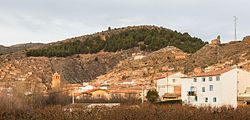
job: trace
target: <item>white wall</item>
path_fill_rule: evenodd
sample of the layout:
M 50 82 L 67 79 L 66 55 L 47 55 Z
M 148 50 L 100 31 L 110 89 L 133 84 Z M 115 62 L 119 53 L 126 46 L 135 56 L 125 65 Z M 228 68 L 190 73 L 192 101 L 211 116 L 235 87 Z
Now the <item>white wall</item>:
M 79 87 L 78 92 L 82 92 L 94 89 L 94 86 L 88 85 L 84 87 Z
M 222 81 L 221 88 L 222 92 L 221 94 L 221 98 L 220 102 L 221 101 L 220 105 L 230 105 L 234 107 L 237 107 L 237 72 L 238 70 L 236 69 L 234 69 L 221 75 L 221 83 Z
M 179 72 L 179 73 L 174 74 L 169 76 L 168 77 L 157 80 L 157 90 L 160 97 L 161 99 L 162 97 L 165 93 L 169 93 L 173 94 L 174 92 L 174 87 L 177 86 L 181 87 L 182 81 L 181 82 L 181 77 L 184 77 L 185 75 Z
M 184 104 L 189 104 L 193 102 L 192 100 L 194 100 L 194 97 L 187 96 L 188 92 L 189 90 L 190 92 L 190 87 L 193 85 L 192 80 L 193 82 L 193 78 L 182 78 L 181 89 L 181 98 Z
M 190 104 L 196 106 L 206 106 L 219 107 L 225 105 L 230 105 L 234 107 L 237 107 L 237 69 L 234 69 L 230 71 L 220 75 L 220 80 L 218 81 L 216 81 L 216 76 L 210 76 L 212 77 L 212 81 L 209 81 L 209 76 L 205 77 L 205 82 L 201 81 L 203 77 L 197 77 L 197 82 L 194 82 L 194 81 L 193 77 L 187 78 L 183 78 L 182 81 L 182 100 L 184 104 Z M 188 92 L 191 88 L 191 86 L 194 86 L 195 87 L 198 100 L 197 101 L 193 100 L 195 99 L 195 96 L 187 96 Z M 213 85 L 213 89 L 211 92 L 210 89 L 210 85 Z M 205 87 L 205 92 L 202 92 L 202 87 Z M 208 98 L 208 101 L 206 102 L 205 103 L 205 98 Z M 213 98 L 216 98 L 216 102 L 213 101 Z
M 250 93 L 247 93 L 246 92 L 246 88 L 249 87 L 250 87 L 250 73 L 246 71 L 242 70 L 239 70 L 238 77 L 237 75 L 238 79 L 238 96 L 243 96 L 241 97 L 246 96 L 250 96 L 249 94 L 250 94 Z

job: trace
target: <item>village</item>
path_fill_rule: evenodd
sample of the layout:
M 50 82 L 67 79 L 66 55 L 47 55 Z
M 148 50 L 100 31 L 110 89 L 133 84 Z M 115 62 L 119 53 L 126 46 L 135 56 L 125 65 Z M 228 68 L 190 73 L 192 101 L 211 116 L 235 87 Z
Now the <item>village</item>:
M 200 73 L 199 72 L 191 75 L 185 75 L 180 72 L 172 73 L 163 73 L 156 77 L 152 78 L 144 78 L 149 82 L 144 82 L 144 84 L 139 80 L 107 81 L 108 77 L 103 76 L 98 78 L 95 82 L 90 83 L 76 84 L 66 84 L 64 89 L 70 89 L 69 95 L 73 95 L 77 99 L 82 99 L 85 97 L 92 99 L 111 99 L 117 97 L 132 99 L 130 98 L 142 99 L 146 100 L 146 95 L 148 90 L 157 90 L 161 101 L 176 100 L 182 100 L 184 104 L 191 104 L 197 106 L 211 106 L 218 107 L 228 105 L 235 107 L 238 105 L 248 105 L 250 96 L 250 89 L 249 84 L 250 72 L 249 72 L 241 68 L 249 67 L 250 61 L 246 61 L 248 62 L 243 63 L 238 66 L 234 66 L 226 68 L 220 69 L 215 68 L 212 70 L 206 68 L 206 72 Z M 57 72 L 53 76 L 52 83 L 53 89 L 61 85 L 60 76 Z
M 147 73 L 150 73 L 150 70 L 146 69 L 138 70 L 135 71 L 131 70 L 127 70 L 123 72 L 116 73 L 113 71 L 105 75 L 100 76 L 96 79 L 91 82 L 80 84 L 68 84 L 62 85 L 59 73 L 54 73 L 52 81 L 52 88 L 56 88 L 60 86 L 64 86 L 63 89 L 69 89 L 68 93 L 69 97 L 71 95 L 77 99 L 92 99 L 90 100 L 101 99 L 108 100 L 116 98 L 129 99 L 136 99 L 142 102 L 146 102 L 146 95 L 149 90 L 156 90 L 159 95 L 159 101 L 181 100 L 183 104 L 186 104 L 196 106 L 210 106 L 214 107 L 229 106 L 236 107 L 239 105 L 249 105 L 250 95 L 250 61 L 246 60 L 238 64 L 232 64 L 232 62 L 226 62 L 222 64 L 218 64 L 211 66 L 209 66 L 203 69 L 199 67 L 194 69 L 192 73 L 185 74 L 181 71 L 169 72 L 165 72 L 157 73 L 152 75 L 146 76 Z M 131 59 L 137 60 L 143 58 L 144 56 L 140 54 L 134 54 Z M 178 59 L 185 58 L 186 54 L 176 54 L 175 57 Z M 219 38 L 212 41 L 212 44 L 220 44 Z M 126 64 L 124 61 L 120 64 Z
M 107 120 L 250 120 L 250 57 L 249 8 L 250 0 L 209 0 L 205 1 L 197 0 L 190 1 L 184 0 L 84 0 L 64 0 L 60 1 L 42 0 L 5 0 L 0 3 L 0 101 L 0 120 Z
M 192 72 L 184 74 L 183 68 L 178 68 L 165 65 L 159 69 L 151 67 L 145 67 L 143 66 L 154 64 L 161 64 L 160 61 L 149 61 L 143 60 L 146 56 L 141 53 L 133 53 L 131 57 L 120 62 L 113 70 L 106 74 L 98 77 L 90 82 L 84 82 L 81 84 L 71 84 L 61 80 L 61 75 L 57 71 L 51 75 L 50 89 L 40 80 L 26 80 L 26 78 L 31 79 L 28 77 L 32 76 L 32 72 L 27 72 L 26 76 L 21 76 L 21 78 L 13 78 L 16 82 L 1 82 L 1 93 L 9 96 L 13 96 L 14 89 L 21 91 L 27 96 L 35 94 L 46 95 L 56 92 L 65 94 L 66 95 L 72 97 L 72 104 L 76 101 L 87 102 L 111 102 L 109 101 L 117 102 L 126 101 L 141 102 L 143 103 L 148 101 L 146 97 L 149 90 L 157 90 L 159 97 L 157 101 L 182 101 L 183 105 L 204 106 L 220 107 L 225 105 L 236 107 L 239 105 L 249 105 L 250 95 L 250 61 L 241 56 L 240 60 L 243 61 L 234 65 L 233 60 L 203 68 L 199 67 L 194 68 Z M 169 54 L 170 57 L 176 61 L 180 61 L 189 55 L 171 46 L 158 51 L 153 54 Z M 8 69 L 13 69 L 7 77 L 11 78 L 11 74 L 15 75 L 22 72 L 15 69 L 15 67 L 10 65 L 5 67 Z M 217 39 L 213 40 L 210 46 L 214 46 L 220 44 L 220 38 L 218 35 Z M 154 56 L 148 55 L 150 59 L 154 59 Z M 6 70 L 1 70 L 3 76 Z M 135 66 L 141 69 L 134 70 Z M 120 68 L 120 66 L 125 66 L 125 68 Z

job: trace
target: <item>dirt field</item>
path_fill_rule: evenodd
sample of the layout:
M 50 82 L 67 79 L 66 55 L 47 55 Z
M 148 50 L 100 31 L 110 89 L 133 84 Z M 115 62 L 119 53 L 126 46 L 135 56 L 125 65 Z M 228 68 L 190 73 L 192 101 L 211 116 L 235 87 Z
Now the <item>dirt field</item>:
M 70 109 L 60 106 L 52 106 L 39 109 L 29 110 L 0 110 L 0 119 L 27 119 L 50 120 L 72 120 L 76 119 L 87 120 L 164 120 L 168 119 L 175 120 L 206 120 L 250 120 L 250 106 L 240 107 L 236 109 L 228 108 L 225 107 L 217 109 L 205 108 L 196 108 L 187 106 L 175 105 L 143 105 L 145 106 L 137 105 L 120 105 L 122 106 L 111 108 L 89 108 L 77 106 L 72 109 Z

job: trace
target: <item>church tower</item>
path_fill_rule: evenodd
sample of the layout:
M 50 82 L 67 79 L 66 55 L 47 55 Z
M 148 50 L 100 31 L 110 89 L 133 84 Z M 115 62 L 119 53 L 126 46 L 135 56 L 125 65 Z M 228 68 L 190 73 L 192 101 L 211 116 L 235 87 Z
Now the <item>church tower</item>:
M 52 89 L 55 88 L 60 87 L 61 81 L 60 76 L 57 72 L 53 74 L 51 83 L 51 87 Z

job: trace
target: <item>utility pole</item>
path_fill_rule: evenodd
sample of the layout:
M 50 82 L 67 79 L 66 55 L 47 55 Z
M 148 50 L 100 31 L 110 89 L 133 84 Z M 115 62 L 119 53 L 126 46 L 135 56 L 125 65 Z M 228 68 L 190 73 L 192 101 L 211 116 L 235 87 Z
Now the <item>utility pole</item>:
M 235 41 L 237 41 L 237 37 L 236 28 L 238 18 L 235 16 L 234 17 L 234 22 L 235 26 L 234 30 L 235 36 Z
M 72 104 L 74 104 L 74 89 L 73 87 L 72 96 Z

